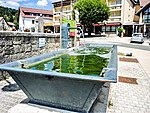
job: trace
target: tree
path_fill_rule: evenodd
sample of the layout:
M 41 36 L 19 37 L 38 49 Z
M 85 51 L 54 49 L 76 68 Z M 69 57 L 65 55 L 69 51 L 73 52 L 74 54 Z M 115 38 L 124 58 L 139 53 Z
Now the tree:
M 103 22 L 103 21 L 108 19 L 110 15 L 109 7 L 107 7 L 106 2 L 105 4 L 104 0 L 79 0 L 74 6 L 74 8 L 73 12 L 75 12 L 75 10 L 78 10 L 79 14 L 79 22 L 83 25 L 88 29 L 88 35 L 90 36 L 92 31 L 93 25 L 94 24 L 98 23 L 99 22 Z
M 13 23 L 15 24 L 15 27 L 18 31 L 19 27 L 19 23 L 15 20 Z
M 17 27 L 18 25 L 17 19 L 18 17 L 18 10 L 13 9 L 5 7 L 0 6 L 0 17 L 5 17 L 3 18 L 7 21 L 5 22 L 12 22 L 16 24 Z
M 14 15 L 9 15 L 9 22 L 13 22 L 14 21 L 13 16 Z

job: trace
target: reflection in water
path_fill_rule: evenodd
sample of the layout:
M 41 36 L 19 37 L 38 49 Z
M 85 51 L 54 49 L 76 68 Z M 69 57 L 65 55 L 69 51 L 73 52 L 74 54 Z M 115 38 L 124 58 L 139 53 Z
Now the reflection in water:
M 86 48 L 83 50 L 78 50 L 68 54 L 64 54 L 58 57 L 56 57 L 48 61 L 43 62 L 28 68 L 39 70 L 52 71 L 53 71 L 65 73 L 78 74 L 84 75 L 99 76 L 102 70 L 107 67 L 109 61 L 110 51 L 111 51 L 109 47 L 108 49 L 104 48 L 98 49 L 99 48 L 94 49 L 90 48 Z M 101 57 L 103 56 L 108 56 L 106 57 Z

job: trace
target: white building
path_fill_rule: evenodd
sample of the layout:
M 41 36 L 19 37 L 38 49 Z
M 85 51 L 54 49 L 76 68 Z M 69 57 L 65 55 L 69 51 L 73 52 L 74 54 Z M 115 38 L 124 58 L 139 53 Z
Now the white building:
M 39 21 L 38 23 L 38 18 L 41 17 L 43 18 L 43 27 L 44 25 L 47 26 L 53 26 L 53 22 L 52 24 L 53 18 L 53 11 L 51 10 L 46 10 L 38 9 L 30 8 L 20 7 L 19 10 L 19 28 L 21 31 L 36 32 L 38 31 L 37 28 Z
M 0 17 L 0 31 L 2 30 L 6 30 L 10 27 L 7 25 L 7 23 L 3 17 Z

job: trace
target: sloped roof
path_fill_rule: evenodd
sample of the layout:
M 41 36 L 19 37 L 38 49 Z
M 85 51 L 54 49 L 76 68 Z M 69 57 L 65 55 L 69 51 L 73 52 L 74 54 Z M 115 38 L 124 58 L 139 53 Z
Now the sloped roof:
M 146 4 L 138 11 L 137 11 L 136 15 L 140 15 L 140 13 L 144 11 L 148 8 L 150 7 L 150 2 L 146 2 L 148 3 Z
M 42 14 L 46 14 L 53 15 L 53 11 L 52 10 L 48 10 L 38 9 L 32 8 L 20 7 L 20 11 L 23 16 L 24 14 L 24 12 L 35 13 Z
M 15 26 L 15 24 L 11 22 L 7 22 L 8 26 L 9 25 Z
M 139 4 L 139 0 L 130 0 L 134 5 Z
M 2 18 L 4 17 L 0 17 L 0 20 L 4 19 Z
M 150 0 L 140 0 L 140 6 L 144 6 L 149 3 L 147 2 L 150 2 Z

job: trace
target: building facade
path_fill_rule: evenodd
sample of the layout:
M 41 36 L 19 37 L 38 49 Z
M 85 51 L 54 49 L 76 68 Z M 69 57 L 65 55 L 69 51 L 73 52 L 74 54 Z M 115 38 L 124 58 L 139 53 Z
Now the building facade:
M 60 31 L 60 20 L 61 16 L 60 18 L 61 14 L 62 11 L 62 18 L 67 18 L 69 20 L 73 20 L 72 12 L 73 10 L 73 3 L 74 5 L 77 0 L 66 0 L 62 2 L 62 3 L 61 5 L 61 1 L 55 2 L 53 2 L 53 7 L 54 5 L 53 12 L 53 21 L 54 31 L 55 33 L 59 33 Z M 61 8 L 62 6 L 62 10 Z
M 96 24 L 95 25 L 95 33 L 101 32 L 101 33 L 105 32 L 104 33 L 109 35 L 114 36 L 118 35 L 117 29 L 120 27 L 124 27 L 125 31 L 125 35 L 128 36 L 132 34 L 132 24 L 133 24 L 135 20 L 136 19 L 133 19 L 138 17 L 135 17 L 136 5 L 137 3 L 138 5 L 138 1 L 132 0 L 106 0 L 106 3 L 110 9 L 110 14 L 111 14 L 108 20 L 103 22 L 104 23 Z
M 134 30 L 134 32 L 144 33 L 143 34 L 144 36 L 149 37 L 150 37 L 150 1 L 148 0 L 144 0 L 140 2 L 140 4 L 141 8 L 136 12 L 136 15 L 139 16 L 139 23 L 133 26 Z
M 34 32 L 38 32 L 38 28 L 39 24 L 40 23 L 42 22 L 39 22 L 42 17 L 42 20 L 40 21 L 43 21 L 41 26 L 43 27 L 45 24 L 45 26 L 47 25 L 52 26 L 53 24 L 52 25 L 53 17 L 53 11 L 49 10 L 36 9 L 32 8 L 20 7 L 19 10 L 19 30 L 22 31 Z
M 7 23 L 3 17 L 0 17 L 0 31 L 4 31 L 9 29 L 9 27 Z
M 137 24 L 139 20 L 139 18 L 135 13 L 140 9 L 139 0 L 106 0 L 106 3 L 110 9 L 110 14 L 111 14 L 108 20 L 104 21 L 105 22 L 100 22 L 96 24 L 93 24 L 93 31 L 95 34 L 100 33 L 107 34 L 113 36 L 117 36 L 118 33 L 117 30 L 119 27 L 123 27 L 125 30 L 124 36 L 131 36 L 133 32 L 133 24 Z M 54 7 L 53 11 L 54 15 L 53 17 L 53 21 L 55 32 L 59 32 L 60 28 L 60 21 L 61 5 L 61 1 L 57 2 L 55 2 L 53 3 Z M 67 17 L 68 19 L 72 19 L 72 16 L 73 4 L 78 1 L 76 0 L 64 0 L 62 6 L 63 16 Z M 80 20 L 76 20 L 79 26 L 80 24 L 78 23 L 79 21 Z

